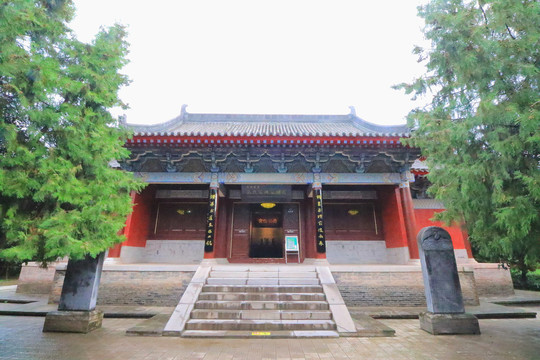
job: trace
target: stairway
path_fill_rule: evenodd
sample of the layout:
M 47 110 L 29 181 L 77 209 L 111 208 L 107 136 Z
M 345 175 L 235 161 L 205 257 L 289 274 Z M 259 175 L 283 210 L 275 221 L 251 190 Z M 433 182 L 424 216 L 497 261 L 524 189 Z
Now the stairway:
M 250 265 L 234 266 L 218 266 L 212 267 L 195 303 L 182 333 L 182 337 L 339 337 L 336 326 L 316 270 L 313 266 Z

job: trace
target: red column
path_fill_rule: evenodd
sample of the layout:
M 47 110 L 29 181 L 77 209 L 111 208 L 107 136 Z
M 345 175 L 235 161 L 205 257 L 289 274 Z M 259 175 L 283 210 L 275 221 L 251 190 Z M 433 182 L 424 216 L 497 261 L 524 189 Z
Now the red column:
M 418 247 L 416 240 L 416 222 L 415 215 L 412 198 L 408 181 L 400 184 L 400 188 L 404 219 L 410 256 L 411 259 L 419 259 Z
M 123 242 L 115 245 L 109 249 L 107 256 L 109 258 L 118 258 L 120 257 L 122 245 L 126 243 L 127 239 Z M 133 212 L 133 208 L 132 210 L 127 217 L 126 220 L 124 228 L 120 231 L 120 234 L 127 234 L 129 229 L 131 226 Z M 135 205 L 135 200 L 136 192 L 132 191 L 130 195 L 131 197 L 132 207 L 136 206 Z
M 303 225 L 304 225 L 303 229 L 305 229 L 304 234 L 304 239 L 303 243 L 305 246 L 305 258 L 315 258 L 317 257 L 315 237 L 315 230 L 313 225 L 315 224 L 315 216 L 314 212 L 315 204 L 313 198 L 309 198 L 304 201 L 303 206 L 303 210 L 304 216 L 302 220 Z
M 378 192 L 382 207 L 381 213 L 383 222 L 383 231 L 387 248 L 401 248 L 408 247 L 407 235 L 401 198 L 401 190 L 396 186 L 382 186 Z
M 126 221 L 126 225 L 124 229 L 124 233 L 127 239 L 121 246 L 145 247 L 150 225 L 152 214 L 151 214 L 154 196 L 155 191 L 153 187 L 149 186 L 140 193 L 132 193 L 132 200 L 134 204 L 132 213 L 128 217 Z
M 119 243 L 110 248 L 107 254 L 107 258 L 119 258 L 120 256 L 121 249 L 122 245 L 122 243 Z

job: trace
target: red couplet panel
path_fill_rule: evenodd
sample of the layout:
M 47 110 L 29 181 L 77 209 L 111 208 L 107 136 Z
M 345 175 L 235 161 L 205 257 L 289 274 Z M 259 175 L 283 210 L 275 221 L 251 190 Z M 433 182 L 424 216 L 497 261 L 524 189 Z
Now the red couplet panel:
M 436 226 L 441 227 L 448 231 L 452 239 L 453 245 L 455 249 L 466 249 L 469 257 L 472 258 L 472 254 L 469 241 L 468 241 L 466 232 L 457 225 L 449 226 L 445 226 L 442 222 L 438 221 L 433 221 L 431 220 L 436 213 L 444 211 L 440 209 L 415 209 L 415 213 L 417 229 L 418 233 L 422 228 L 430 226 Z

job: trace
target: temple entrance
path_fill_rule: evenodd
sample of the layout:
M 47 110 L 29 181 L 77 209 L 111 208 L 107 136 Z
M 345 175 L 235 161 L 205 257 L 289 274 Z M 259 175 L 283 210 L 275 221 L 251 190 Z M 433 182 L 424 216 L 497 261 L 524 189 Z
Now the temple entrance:
M 280 203 L 266 202 L 254 203 L 234 202 L 232 206 L 232 216 L 228 254 L 229 262 L 272 263 L 285 263 L 285 236 L 298 236 L 301 245 L 303 241 L 300 231 L 300 209 L 298 203 Z
M 251 217 L 252 221 L 251 228 L 249 258 L 283 258 L 284 244 L 283 217 L 282 206 L 274 203 L 263 203 L 261 204 L 255 204 L 251 205 Z

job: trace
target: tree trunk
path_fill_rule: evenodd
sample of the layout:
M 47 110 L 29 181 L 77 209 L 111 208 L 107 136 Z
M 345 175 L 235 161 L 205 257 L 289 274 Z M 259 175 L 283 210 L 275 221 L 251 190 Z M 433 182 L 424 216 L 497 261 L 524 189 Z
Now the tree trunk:
M 521 271 L 521 285 L 526 288 L 527 286 L 527 278 L 528 268 L 525 266 L 520 269 Z

